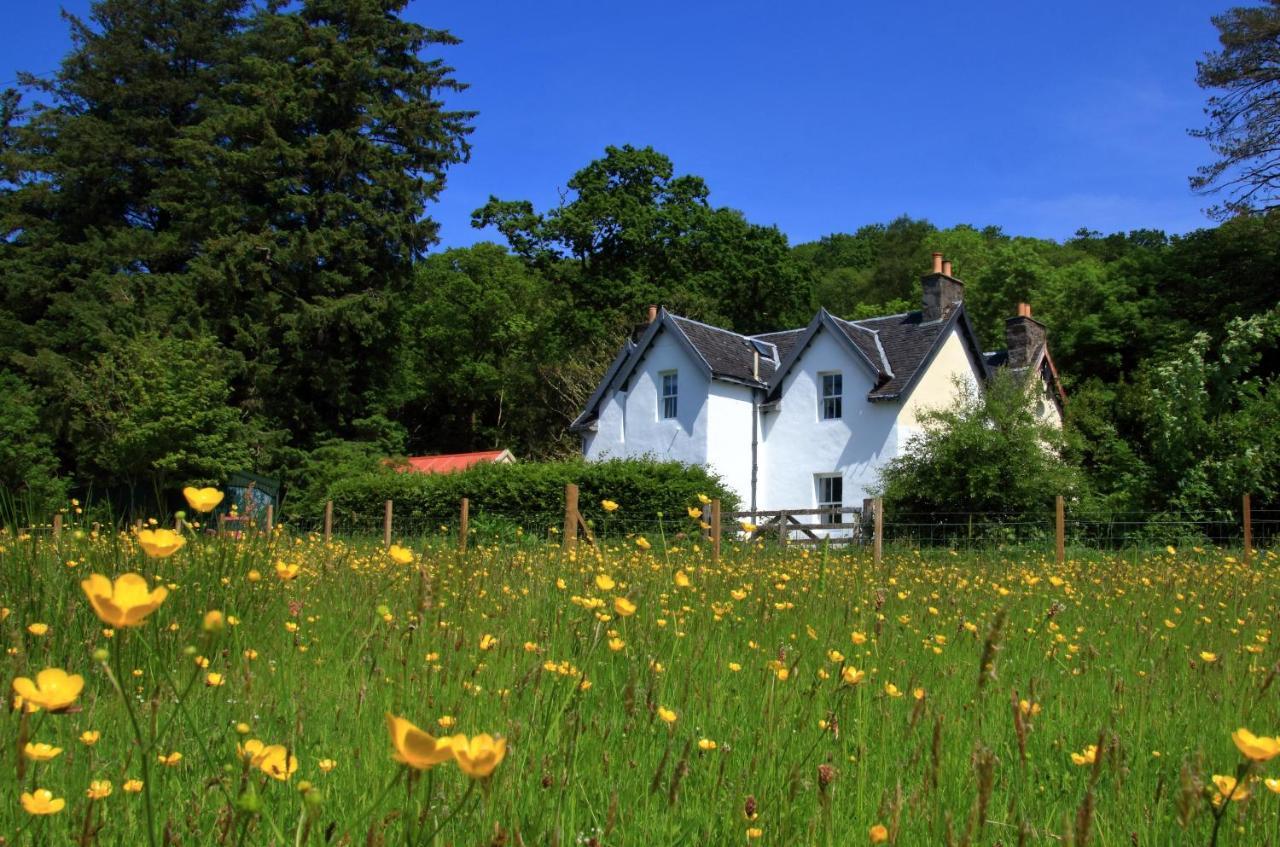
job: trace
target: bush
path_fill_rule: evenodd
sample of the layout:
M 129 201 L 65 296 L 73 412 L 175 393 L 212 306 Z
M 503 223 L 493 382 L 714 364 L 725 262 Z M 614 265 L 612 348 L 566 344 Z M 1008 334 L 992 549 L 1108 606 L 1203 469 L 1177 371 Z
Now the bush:
M 702 467 L 650 460 L 622 459 L 592 463 L 580 460 L 502 465 L 482 464 L 461 472 L 445 474 L 423 474 L 380 469 L 333 482 L 327 496 L 334 501 L 335 522 L 371 526 L 381 517 L 385 499 L 394 499 L 397 525 L 425 529 L 456 522 L 460 498 L 468 497 L 477 520 L 500 516 L 514 519 L 528 528 L 557 526 L 562 520 L 565 484 L 578 483 L 580 491 L 580 511 L 591 524 L 614 531 L 651 528 L 661 512 L 667 519 L 687 521 L 686 507 L 696 503 L 699 494 L 721 499 L 723 512 L 737 509 L 738 500 L 717 477 Z M 606 516 L 601 504 L 605 498 L 619 503 L 619 510 Z M 310 516 L 298 516 L 303 523 L 311 523 Z

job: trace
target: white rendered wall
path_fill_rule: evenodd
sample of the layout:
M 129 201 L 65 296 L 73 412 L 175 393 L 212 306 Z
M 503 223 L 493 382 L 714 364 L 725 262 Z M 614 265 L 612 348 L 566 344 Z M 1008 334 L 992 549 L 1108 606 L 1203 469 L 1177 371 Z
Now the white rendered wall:
M 717 380 L 711 383 L 708 401 L 709 413 L 707 449 L 707 462 L 712 472 L 718 474 L 729 488 L 737 493 L 742 509 L 750 508 L 751 486 L 753 389 L 747 386 Z
M 584 440 L 584 456 L 589 460 L 649 456 L 664 460 L 674 460 L 692 464 L 703 464 L 707 462 L 708 380 L 699 364 L 681 343 L 667 331 L 661 331 L 656 337 L 642 360 L 630 376 L 628 391 L 621 392 L 613 385 L 600 409 L 596 432 Z M 674 369 L 678 375 L 677 417 L 673 419 L 661 419 L 661 373 Z
M 866 395 L 874 386 L 868 369 L 843 343 L 821 329 L 783 382 L 780 410 L 762 415 L 764 433 L 758 503 L 759 509 L 817 508 L 816 474 L 840 472 L 843 478 L 843 501 L 845 506 L 859 506 L 876 479 L 880 466 L 896 454 L 898 442 L 896 423 L 899 404 L 891 402 L 870 403 Z M 826 421 L 819 419 L 820 373 L 837 371 L 842 374 L 843 402 L 842 419 Z

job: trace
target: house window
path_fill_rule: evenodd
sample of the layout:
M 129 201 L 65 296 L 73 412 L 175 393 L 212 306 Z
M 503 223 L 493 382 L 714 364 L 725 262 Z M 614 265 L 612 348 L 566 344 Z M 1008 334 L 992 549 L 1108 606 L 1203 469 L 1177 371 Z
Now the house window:
M 819 508 L 830 508 L 834 510 L 840 509 L 843 504 L 843 480 L 840 474 L 828 474 L 816 477 L 817 486 L 818 504 Z M 838 511 L 831 511 L 821 516 L 824 523 L 842 523 L 842 514 Z
M 821 420 L 834 420 L 842 418 L 842 373 L 833 373 L 821 374 L 822 392 L 821 397 L 820 416 Z
M 662 419 L 673 419 L 677 417 L 678 386 L 677 371 L 661 373 L 662 383 Z

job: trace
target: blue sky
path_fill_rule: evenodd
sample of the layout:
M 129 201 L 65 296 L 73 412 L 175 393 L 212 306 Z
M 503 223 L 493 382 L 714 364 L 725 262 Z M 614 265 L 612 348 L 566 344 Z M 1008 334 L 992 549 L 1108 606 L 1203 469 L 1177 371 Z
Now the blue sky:
M 455 169 L 431 216 L 440 222 L 444 247 L 497 237 L 469 227 L 470 212 L 492 195 L 552 206 L 570 175 L 613 144 L 651 145 L 673 159 L 678 172 L 704 176 L 715 204 L 739 208 L 754 222 L 778 225 L 795 244 L 906 213 L 939 224 L 1001 225 L 1008 233 L 1065 239 L 1081 226 L 1108 232 L 1150 227 L 1178 233 L 1211 224 L 1201 211 L 1212 202 L 1189 191 L 1187 177 L 1210 157 L 1206 144 L 1185 132 L 1203 124 L 1204 93 L 1194 84 L 1195 61 L 1218 43 L 1209 17 L 1233 3 L 1177 0 L 1041 2 L 715 2 L 482 2 L 430 3 L 417 0 L 406 14 L 428 25 L 449 29 L 465 42 L 441 53 L 471 87 L 450 102 L 477 111 L 471 162 Z M 70 43 L 56 2 L 11 3 L 0 45 L 0 84 L 24 69 L 40 73 L 55 69 Z M 88 0 L 68 0 L 63 7 L 82 14 Z

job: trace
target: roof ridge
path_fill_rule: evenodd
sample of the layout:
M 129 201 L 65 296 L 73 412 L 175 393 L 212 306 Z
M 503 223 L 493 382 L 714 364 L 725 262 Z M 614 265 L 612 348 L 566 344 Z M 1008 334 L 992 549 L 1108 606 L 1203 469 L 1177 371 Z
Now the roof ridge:
M 750 337 L 733 331 L 684 316 L 676 315 L 672 312 L 667 314 L 674 319 L 694 324 L 705 328 L 732 335 L 744 340 L 749 340 Z

